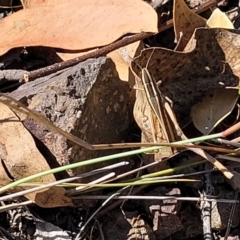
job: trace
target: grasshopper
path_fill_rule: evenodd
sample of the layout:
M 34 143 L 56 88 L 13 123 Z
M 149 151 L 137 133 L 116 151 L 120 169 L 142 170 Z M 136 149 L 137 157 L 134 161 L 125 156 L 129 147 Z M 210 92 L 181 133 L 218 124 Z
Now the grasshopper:
M 162 94 L 154 78 L 152 77 L 147 68 L 152 55 L 154 52 L 154 48 L 147 63 L 146 67 L 141 69 L 141 78 L 140 84 L 137 82 L 139 86 L 137 88 L 136 100 L 134 108 L 134 116 L 139 126 L 145 134 L 152 134 L 153 142 L 156 143 L 160 141 L 169 143 L 174 142 L 180 139 L 186 139 L 181 129 L 178 124 L 176 117 L 172 109 L 170 101 Z M 162 157 L 168 157 L 174 154 L 174 149 L 169 148 L 163 150 L 165 151 L 161 153 Z

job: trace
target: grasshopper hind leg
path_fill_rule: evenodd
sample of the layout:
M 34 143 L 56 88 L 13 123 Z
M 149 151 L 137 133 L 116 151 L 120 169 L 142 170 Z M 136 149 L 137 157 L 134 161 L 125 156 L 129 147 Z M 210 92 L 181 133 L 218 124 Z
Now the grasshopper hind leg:
M 144 114 L 142 119 L 144 128 L 147 131 L 142 131 L 142 143 L 146 142 L 147 143 L 158 143 L 157 137 L 157 133 L 155 129 L 155 123 L 153 118 L 152 111 L 150 111 L 149 110 L 147 116 L 145 115 Z M 158 150 L 157 150 L 153 152 L 147 152 L 147 154 L 154 154 L 158 152 Z M 149 109 L 150 110 L 150 106 L 147 105 L 146 107 L 148 107 Z

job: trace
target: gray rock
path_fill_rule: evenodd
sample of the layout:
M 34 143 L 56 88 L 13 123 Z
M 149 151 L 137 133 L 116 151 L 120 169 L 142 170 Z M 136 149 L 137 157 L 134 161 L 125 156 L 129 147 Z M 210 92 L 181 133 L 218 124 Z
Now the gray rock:
M 58 72 L 48 76 L 40 78 L 32 82 L 28 82 L 9 95 L 27 104 L 30 109 L 33 109 L 43 114 L 53 123 L 60 128 L 92 144 L 105 143 L 118 143 L 126 140 L 128 133 L 129 125 L 133 118 L 128 83 L 120 81 L 113 62 L 105 57 L 95 59 L 90 59 L 64 71 Z M 56 160 L 58 165 L 64 165 L 111 154 L 120 152 L 111 150 L 91 151 L 66 140 L 66 138 L 49 130 L 45 127 L 30 119 L 24 119 L 24 124 L 36 138 L 40 140 L 50 151 L 53 156 Z M 97 167 L 111 164 L 108 161 L 107 163 L 91 165 L 69 171 L 70 175 L 73 175 L 92 170 Z M 54 159 L 49 163 L 54 165 Z M 42 152 L 49 156 L 46 154 L 47 148 Z

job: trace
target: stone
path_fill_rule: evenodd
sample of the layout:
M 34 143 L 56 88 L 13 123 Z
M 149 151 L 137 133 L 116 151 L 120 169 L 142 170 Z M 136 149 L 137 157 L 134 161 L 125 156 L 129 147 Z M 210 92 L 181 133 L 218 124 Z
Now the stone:
M 35 81 L 26 83 L 8 95 L 25 103 L 31 109 L 39 112 L 46 116 L 51 122 L 60 128 L 92 144 L 109 143 L 117 143 L 126 141 L 128 136 L 130 123 L 133 121 L 132 112 L 132 107 L 128 83 L 120 81 L 114 63 L 109 59 L 105 57 L 101 57 L 96 59 L 90 59 L 65 70 L 35 80 Z M 42 146 L 44 150 L 42 153 L 49 162 L 50 166 L 60 166 L 112 154 L 121 151 L 117 150 L 108 150 L 94 151 L 88 150 L 69 141 L 64 137 L 49 130 L 44 126 L 30 119 L 24 118 L 23 123 L 35 137 L 36 141 L 40 140 Z M 72 176 L 95 169 L 113 163 L 113 161 L 100 164 L 89 165 L 81 168 L 73 169 L 67 172 Z M 120 169 L 125 173 L 126 167 Z

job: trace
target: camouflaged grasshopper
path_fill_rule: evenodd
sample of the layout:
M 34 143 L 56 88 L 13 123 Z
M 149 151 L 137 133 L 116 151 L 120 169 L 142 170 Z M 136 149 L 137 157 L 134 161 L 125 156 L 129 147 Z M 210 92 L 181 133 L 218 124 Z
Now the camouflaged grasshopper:
M 152 134 L 152 140 L 155 143 L 164 142 L 169 143 L 177 141 L 180 139 L 186 139 L 181 129 L 178 124 L 176 117 L 172 109 L 171 103 L 169 99 L 161 93 L 155 79 L 151 75 L 147 68 L 152 55 L 154 52 L 154 48 L 145 67 L 141 69 L 141 81 L 136 82 L 137 85 L 136 90 L 137 88 L 136 100 L 134 108 L 134 116 L 139 126 L 146 135 Z M 166 148 L 162 150 L 162 157 L 168 157 L 174 154 L 174 149 Z M 151 141 L 149 139 L 146 141 Z

